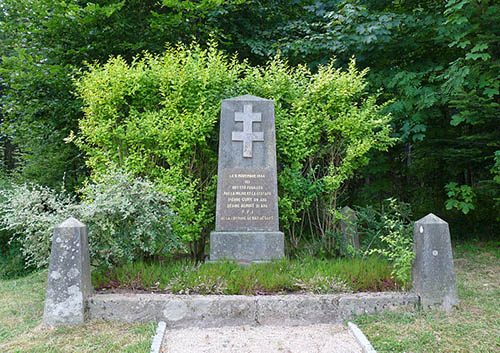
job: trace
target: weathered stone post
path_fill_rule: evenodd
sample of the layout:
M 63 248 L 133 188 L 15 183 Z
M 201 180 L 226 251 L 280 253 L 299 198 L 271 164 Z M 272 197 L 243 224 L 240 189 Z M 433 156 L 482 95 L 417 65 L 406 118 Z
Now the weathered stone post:
M 359 250 L 360 248 L 359 240 L 359 236 L 356 223 L 357 217 L 355 211 L 348 206 L 346 206 L 340 211 L 344 219 L 340 221 L 341 230 L 344 240 L 345 245 L 351 245 L 354 249 Z
M 43 317 L 43 325 L 48 326 L 64 324 L 79 324 L 84 323 L 87 298 L 91 295 L 92 291 L 90 276 L 90 264 L 88 248 L 88 227 L 74 218 L 70 217 L 54 229 L 50 259 L 44 312 Z
M 458 298 L 452 254 L 450 235 L 448 223 L 431 213 L 414 223 L 414 243 L 415 257 L 412 269 L 413 285 L 415 292 L 420 298 L 421 304 L 424 309 L 435 307 L 447 311 L 458 305 Z

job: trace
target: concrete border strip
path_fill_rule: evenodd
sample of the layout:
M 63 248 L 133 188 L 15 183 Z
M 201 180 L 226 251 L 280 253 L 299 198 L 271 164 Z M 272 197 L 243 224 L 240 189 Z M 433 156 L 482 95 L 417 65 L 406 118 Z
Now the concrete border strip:
M 166 329 L 166 323 L 163 321 L 159 321 L 158 324 L 155 336 L 153 338 L 150 353 L 159 353 L 161 348 L 164 336 Z
M 418 298 L 414 293 L 396 292 L 375 293 L 336 294 L 314 295 L 305 294 L 291 295 L 249 296 L 239 295 L 206 295 L 138 294 L 96 294 L 88 300 L 89 315 L 90 319 L 118 320 L 129 322 L 165 321 L 167 328 L 200 327 L 215 327 L 248 325 L 252 326 L 263 325 L 296 326 L 325 323 L 341 323 L 358 315 L 371 314 L 394 310 L 401 307 L 415 308 L 418 303 Z
M 362 331 L 353 323 L 349 321 L 348 323 L 348 327 L 349 329 L 353 334 L 357 342 L 358 342 L 362 349 L 363 353 L 376 353 L 376 352 Z

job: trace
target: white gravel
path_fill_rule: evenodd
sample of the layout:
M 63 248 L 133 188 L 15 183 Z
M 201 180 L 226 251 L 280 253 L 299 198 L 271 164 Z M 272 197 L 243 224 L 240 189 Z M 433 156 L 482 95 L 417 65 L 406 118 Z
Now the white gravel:
M 326 324 L 290 327 L 264 326 L 239 326 L 215 328 L 207 328 L 167 329 L 160 352 L 169 353 L 341 353 L 359 353 L 363 351 L 352 334 L 345 326 Z

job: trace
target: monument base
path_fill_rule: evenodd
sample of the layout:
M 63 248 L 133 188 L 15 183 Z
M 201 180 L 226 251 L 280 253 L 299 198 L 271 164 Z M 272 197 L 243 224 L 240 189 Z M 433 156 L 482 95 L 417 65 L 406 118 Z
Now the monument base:
M 284 255 L 284 233 L 280 232 L 221 232 L 213 231 L 210 235 L 210 261 L 214 261 L 226 259 L 235 260 L 239 262 L 263 262 L 283 257 Z

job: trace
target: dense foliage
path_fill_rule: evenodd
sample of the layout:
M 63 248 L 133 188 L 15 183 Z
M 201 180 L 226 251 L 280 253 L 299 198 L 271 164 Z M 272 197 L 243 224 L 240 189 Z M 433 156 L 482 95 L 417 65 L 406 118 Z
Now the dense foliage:
M 172 225 L 175 221 L 176 217 L 169 206 L 172 199 L 171 193 L 166 190 L 159 190 L 157 186 L 149 181 L 138 177 L 133 178 L 128 174 L 117 171 L 109 171 L 101 177 L 100 183 L 89 183 L 82 189 L 83 199 L 74 209 L 74 216 L 89 226 L 89 249 L 94 264 L 107 266 L 142 259 L 163 258 L 170 257 L 173 252 L 182 248 L 182 243 L 178 236 L 173 232 Z
M 0 230 L 9 231 L 12 236 L 8 241 L 20 244 L 22 256 L 20 263 L 33 267 L 42 267 L 48 264 L 53 228 L 70 216 L 76 217 L 89 226 L 89 248 L 92 264 L 108 266 L 138 259 L 151 258 L 155 256 L 170 256 L 172 251 L 182 246 L 178 238 L 172 231 L 173 214 L 168 205 L 171 199 L 169 195 L 156 189 L 154 185 L 140 178 L 132 179 L 126 174 L 113 172 L 102 177 L 100 184 L 88 184 L 82 191 L 85 199 L 80 203 L 63 192 L 56 192 L 47 187 L 34 184 L 15 185 L 0 191 Z
M 419 216 L 431 211 L 443 213 L 461 235 L 479 234 L 494 236 L 497 227 L 490 222 L 500 215 L 500 209 L 492 200 L 500 194 L 499 186 L 494 184 L 490 170 L 494 163 L 494 155 L 500 148 L 500 77 L 498 73 L 500 69 L 500 3 L 486 0 L 460 0 L 430 1 L 327 1 L 301 2 L 305 14 L 299 19 L 282 23 L 271 36 L 275 41 L 262 40 L 269 53 L 279 50 L 295 62 L 306 62 L 312 65 L 325 62 L 335 55 L 338 64 L 346 65 L 352 55 L 357 58 L 358 66 L 371 68 L 367 78 L 373 91 L 384 87 L 385 97 L 395 98 L 386 108 L 392 114 L 395 134 L 402 139 L 389 154 L 376 154 L 374 160 L 352 185 L 352 200 L 380 199 L 396 195 L 411 202 Z M 477 196 L 468 202 L 464 198 L 447 200 L 449 191 L 444 188 L 450 183 Z M 456 212 L 445 212 L 444 205 L 467 203 L 468 207 L 445 207 Z
M 278 52 L 293 66 L 304 64 L 315 74 L 320 64 L 326 65 L 335 57 L 334 66 L 348 71 L 352 56 L 365 75 L 366 89 L 376 95 L 377 105 L 386 102 L 384 113 L 391 113 L 392 136 L 399 139 L 387 152 L 374 150 L 368 153 L 371 162 L 354 174 L 339 170 L 339 178 L 348 178 L 340 204 L 374 205 L 391 196 L 411 203 L 416 219 L 432 211 L 450 222 L 452 237 L 493 238 L 498 236 L 500 217 L 500 50 L 500 2 L 488 0 L 403 1 L 377 0 L 198 0 L 194 1 L 152 0 L 98 0 L 91 2 L 76 0 L 1 0 L 0 8 L 0 178 L 35 183 L 72 192 L 80 188 L 88 176 L 84 155 L 74 144 L 64 142 L 71 132 L 78 134 L 79 120 L 83 118 L 82 101 L 73 94 L 75 87 L 72 79 L 80 76 L 88 63 L 103 64 L 111 57 L 130 65 L 134 57 L 146 51 L 153 54 L 162 53 L 166 44 L 189 43 L 195 38 L 204 45 L 211 39 L 224 53 L 248 60 L 248 65 L 264 64 Z M 286 148 L 280 151 L 280 158 L 287 163 L 280 176 L 281 194 L 282 221 L 293 247 L 300 243 L 304 228 L 296 220 L 314 209 L 325 211 L 328 216 L 306 232 L 312 237 L 334 239 L 337 233 L 326 233 L 337 216 L 328 209 L 329 201 L 318 197 L 322 190 L 314 180 L 327 180 L 328 169 L 308 169 L 307 164 L 292 161 L 294 150 Z M 200 218 L 193 224 L 177 224 L 186 234 L 205 233 L 213 215 L 197 201 L 186 201 L 182 206 L 184 217 Z M 213 158 L 212 140 L 198 143 L 199 158 Z M 196 200 L 206 201 L 200 190 L 214 184 L 208 179 L 207 183 L 185 190 L 186 195 L 197 193 Z M 10 253 L 18 245 L 5 243 L 11 234 L 0 233 L 0 249 Z M 282 131 L 311 128 L 282 119 Z M 264 82 L 258 94 L 270 98 L 268 88 L 278 89 L 279 84 Z M 214 99 L 236 95 L 242 87 L 236 85 L 234 89 L 209 98 Z M 289 108 L 286 94 L 276 93 L 284 108 Z M 212 172 L 206 169 L 197 171 L 203 180 Z M 316 162 L 327 164 L 326 155 L 321 155 Z M 201 252 L 199 244 L 193 244 L 193 252 Z M 314 121 L 324 129 L 322 121 Z
M 380 209 L 372 207 L 356 207 L 356 216 L 357 230 L 361 239 L 361 252 L 365 255 L 369 255 L 378 254 L 384 257 L 393 264 L 393 269 L 392 273 L 395 278 L 406 284 L 410 284 L 412 262 L 415 256 L 413 245 L 413 227 L 414 221 L 410 205 L 392 198 L 382 201 Z
M 353 61 L 346 71 L 335 69 L 332 64 L 321 68 L 314 75 L 305 67 L 290 68 L 281 58 L 275 58 L 263 67 L 255 67 L 226 57 L 213 45 L 206 51 L 197 45 L 170 48 L 161 56 L 147 55 L 129 65 L 121 58 L 114 58 L 102 66 L 93 65 L 76 83 L 77 93 L 83 102 L 85 116 L 80 122 L 80 134 L 72 138 L 86 154 L 87 165 L 92 172 L 94 180 L 100 180 L 100 174 L 112 166 L 123 169 L 135 175 L 145 175 L 163 187 L 174 191 L 173 208 L 181 221 L 173 226 L 175 231 L 183 240 L 192 241 L 192 254 L 202 258 L 206 237 L 214 227 L 218 124 L 220 100 L 248 93 L 275 101 L 280 222 L 294 249 L 307 232 L 318 234 L 326 248 L 332 251 L 334 238 L 330 236 L 336 226 L 341 195 L 355 170 L 368 163 L 367 154 L 373 150 L 384 150 L 395 141 L 389 137 L 389 116 L 381 114 L 382 107 L 376 104 L 376 96 L 365 94 L 364 72 L 357 72 Z
M 62 193 L 56 193 L 50 189 L 36 184 L 13 186 L 1 191 L 2 202 L 0 202 L 0 226 L 2 230 L 11 232 L 14 236 L 8 241 L 16 241 L 22 245 L 21 249 L 24 260 L 27 266 L 44 266 L 48 264 L 53 228 L 64 221 L 71 213 L 71 209 L 74 203 L 72 198 Z

